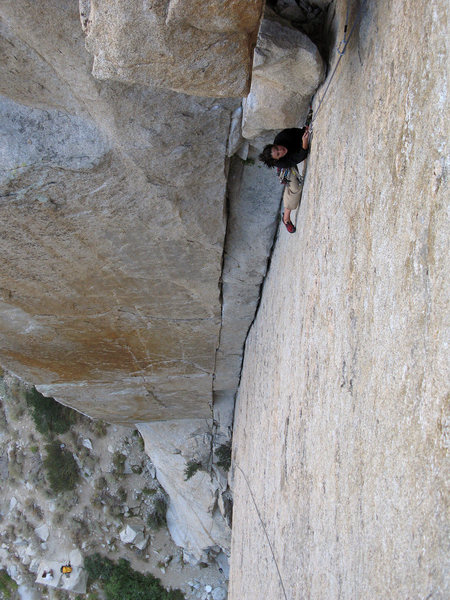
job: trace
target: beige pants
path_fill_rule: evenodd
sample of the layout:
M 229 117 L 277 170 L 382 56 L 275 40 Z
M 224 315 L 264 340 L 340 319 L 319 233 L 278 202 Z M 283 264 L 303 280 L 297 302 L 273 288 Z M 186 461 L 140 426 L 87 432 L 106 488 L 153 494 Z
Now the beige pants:
M 285 186 L 283 194 L 283 204 L 285 208 L 290 210 L 294 210 L 298 207 L 301 196 L 303 186 L 299 183 L 297 177 L 291 172 L 289 176 L 289 182 Z

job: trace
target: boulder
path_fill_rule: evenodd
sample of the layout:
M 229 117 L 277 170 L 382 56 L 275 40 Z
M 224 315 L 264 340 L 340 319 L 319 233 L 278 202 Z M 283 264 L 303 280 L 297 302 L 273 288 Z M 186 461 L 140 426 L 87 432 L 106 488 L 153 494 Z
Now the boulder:
M 69 556 L 69 561 L 72 566 L 81 567 L 83 567 L 84 563 L 83 555 L 82 554 L 79 549 L 75 549 L 70 551 Z
M 72 565 L 72 571 L 68 574 L 62 574 L 61 569 L 63 563 L 52 560 L 42 560 L 39 566 L 37 573 L 36 583 L 44 585 L 52 588 L 64 590 L 79 594 L 86 594 L 87 574 L 85 570 L 78 566 Z
M 305 120 L 312 96 L 323 79 L 325 72 L 324 62 L 317 48 L 307 36 L 290 26 L 276 20 L 264 19 L 259 34 L 254 56 L 252 81 L 249 95 L 243 101 L 243 136 L 249 140 L 260 135 L 266 130 L 276 130 L 297 126 Z
M 28 569 L 30 572 L 35 574 L 38 573 L 40 563 L 40 559 L 36 558 L 34 559 L 32 559 L 32 560 L 28 568 Z
M 79 594 L 86 594 L 87 580 L 88 576 L 85 570 L 81 568 L 77 567 L 73 567 L 72 572 L 69 577 L 63 575 L 60 581 L 60 585 L 61 589 L 71 592 Z
M 199 0 L 161 0 L 150 3 L 125 0 L 106 1 L 90 0 L 90 9 L 83 0 L 80 4 L 81 19 L 86 35 L 86 48 L 94 57 L 92 73 L 98 79 L 112 79 L 128 83 L 157 86 L 184 93 L 205 96 L 241 97 L 248 92 L 253 47 L 259 25 L 263 4 L 262 0 L 216 0 L 206 3 Z
M 121 541 L 125 544 L 132 544 L 137 545 L 142 543 L 144 539 L 144 525 L 141 521 L 133 520 L 128 522 L 126 526 L 120 533 L 120 537 Z
M 145 536 L 142 534 L 137 536 L 133 543 L 133 545 L 137 547 L 140 550 L 144 550 L 144 549 L 147 545 L 149 538 L 149 536 Z
M 88 438 L 86 438 L 82 440 L 82 445 L 86 448 L 91 451 L 93 450 L 93 446 L 91 440 Z

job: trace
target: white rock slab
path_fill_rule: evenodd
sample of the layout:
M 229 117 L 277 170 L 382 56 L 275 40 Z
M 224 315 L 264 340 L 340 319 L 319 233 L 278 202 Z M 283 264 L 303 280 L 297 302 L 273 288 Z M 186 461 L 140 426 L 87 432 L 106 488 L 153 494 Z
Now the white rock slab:
M 186 462 L 194 456 L 208 455 L 208 431 L 204 420 L 198 419 L 185 420 L 155 423 L 136 424 L 145 442 L 145 448 L 157 470 L 157 478 L 170 497 L 170 502 L 167 514 L 167 524 L 171 535 L 176 544 L 182 547 L 194 562 L 204 559 L 204 551 L 214 546 L 229 548 L 230 538 L 230 531 L 225 521 L 216 509 L 218 488 L 217 483 L 211 481 L 210 474 L 200 470 L 186 482 L 185 475 Z

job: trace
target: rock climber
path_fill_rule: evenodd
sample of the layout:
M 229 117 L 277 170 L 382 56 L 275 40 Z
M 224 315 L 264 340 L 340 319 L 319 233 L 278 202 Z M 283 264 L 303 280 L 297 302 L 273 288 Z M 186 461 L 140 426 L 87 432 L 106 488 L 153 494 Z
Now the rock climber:
M 291 169 L 296 170 L 296 165 L 304 160 L 308 154 L 309 142 L 309 125 L 302 128 L 291 128 L 282 130 L 275 138 L 273 144 L 266 145 L 259 156 L 259 160 L 263 162 L 269 168 L 276 167 L 279 169 L 289 169 L 289 175 L 284 189 L 283 198 L 284 211 L 283 216 L 283 221 L 289 233 L 293 233 L 297 230 L 290 219 L 291 211 L 298 207 L 301 195 L 302 188 L 295 173 Z

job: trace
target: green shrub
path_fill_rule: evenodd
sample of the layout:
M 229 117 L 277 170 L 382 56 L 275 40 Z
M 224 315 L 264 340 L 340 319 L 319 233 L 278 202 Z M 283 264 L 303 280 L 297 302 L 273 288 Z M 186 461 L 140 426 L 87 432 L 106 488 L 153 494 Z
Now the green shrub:
M 88 575 L 91 580 L 95 581 L 99 580 L 104 581 L 111 577 L 114 569 L 114 562 L 106 557 L 101 556 L 99 553 L 95 553 L 95 554 L 87 556 L 85 560 L 84 566 Z
M 186 463 L 186 466 L 184 471 L 185 479 L 186 481 L 190 479 L 196 472 L 200 470 L 204 470 L 204 467 L 202 463 L 198 461 L 192 460 L 191 460 Z
M 104 437 L 107 433 L 108 424 L 102 420 L 100 419 L 90 420 L 90 428 L 97 437 Z
M 70 600 L 70 596 L 69 593 L 63 590 L 55 590 L 53 593 L 53 598 L 56 600 Z
M 113 472 L 116 478 L 121 478 L 124 474 L 124 466 L 126 459 L 126 455 L 125 455 L 119 451 L 115 451 L 113 455 L 112 462 L 113 462 L 114 470 Z
M 103 584 L 103 588 L 107 600 L 184 600 L 184 596 L 180 590 L 166 590 L 158 579 L 151 574 L 143 574 L 131 568 L 129 561 L 121 559 L 117 562 L 111 560 L 96 553 L 85 558 L 85 567 L 90 580 L 96 581 L 98 580 Z
M 231 441 L 228 442 L 220 446 L 215 450 L 215 454 L 219 460 L 217 461 L 217 465 L 222 468 L 226 471 L 229 471 L 231 464 L 231 454 L 232 452 Z
M 75 488 L 80 476 L 77 464 L 71 452 L 65 448 L 61 448 L 60 442 L 58 440 L 45 446 L 47 455 L 43 462 L 48 480 L 52 491 L 56 493 L 62 492 L 68 490 L 72 490 Z
M 108 483 L 105 477 L 104 476 L 100 476 L 95 482 L 95 490 L 100 492 L 107 489 L 108 487 Z
M 76 420 L 76 414 L 73 410 L 58 403 L 52 398 L 45 397 L 33 387 L 31 390 L 27 390 L 26 395 L 26 401 L 29 408 L 37 430 L 42 434 L 50 437 L 54 434 L 62 434 L 67 432 Z
M 165 497 L 156 498 L 153 504 L 153 509 L 147 518 L 147 525 L 151 528 L 157 530 L 166 525 L 167 502 Z
M 128 495 L 127 490 L 123 487 L 119 487 L 117 491 L 117 496 L 119 500 L 121 503 L 125 503 L 127 501 L 127 497 Z
M 0 592 L 3 598 L 8 599 L 12 597 L 13 593 L 18 587 L 15 581 L 7 574 L 6 570 L 0 570 Z

